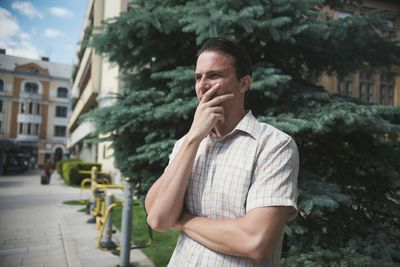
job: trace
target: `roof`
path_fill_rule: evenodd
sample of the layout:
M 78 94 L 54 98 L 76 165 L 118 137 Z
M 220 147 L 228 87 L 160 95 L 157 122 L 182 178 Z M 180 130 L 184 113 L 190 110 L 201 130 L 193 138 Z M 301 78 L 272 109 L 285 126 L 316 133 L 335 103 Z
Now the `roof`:
M 48 70 L 50 76 L 60 78 L 67 79 L 71 79 L 72 66 L 67 64 L 56 63 L 40 60 L 31 59 L 8 55 L 0 54 L 0 70 L 14 71 L 15 67 L 26 64 L 33 63 L 38 65 L 43 68 Z

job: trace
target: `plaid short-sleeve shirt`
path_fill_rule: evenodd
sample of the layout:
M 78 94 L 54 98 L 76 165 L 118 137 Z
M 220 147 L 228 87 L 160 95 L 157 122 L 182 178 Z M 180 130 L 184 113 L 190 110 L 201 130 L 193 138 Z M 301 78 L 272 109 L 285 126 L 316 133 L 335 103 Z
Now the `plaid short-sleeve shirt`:
M 259 122 L 249 111 L 231 133 L 219 139 L 210 135 L 202 141 L 197 152 L 185 198 L 187 211 L 197 216 L 203 216 L 213 219 L 230 219 L 243 216 L 251 210 L 258 207 L 275 206 L 290 206 L 294 208 L 288 219 L 292 219 L 296 216 L 297 180 L 299 161 L 297 148 L 295 143 L 291 137 L 270 125 Z M 272 256 L 258 263 L 249 258 L 226 255 L 211 250 L 182 233 L 178 239 L 177 244 L 168 266 L 172 267 L 193 266 L 199 267 L 232 266 L 280 266 L 280 257 L 283 234 Z M 184 136 L 175 145 L 170 160 L 174 158 L 182 143 Z

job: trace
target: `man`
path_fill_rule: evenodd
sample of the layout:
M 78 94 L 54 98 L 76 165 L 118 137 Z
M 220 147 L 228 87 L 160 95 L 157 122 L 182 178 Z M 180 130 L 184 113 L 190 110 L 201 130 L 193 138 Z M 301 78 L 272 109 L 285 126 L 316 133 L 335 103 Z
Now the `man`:
M 149 191 L 145 202 L 149 225 L 158 232 L 172 227 L 181 231 L 175 250 L 168 266 L 279 266 L 284 224 L 296 216 L 296 209 L 298 162 L 297 146 L 291 137 L 267 124 L 258 122 L 252 114 L 244 110 L 244 95 L 249 89 L 252 81 L 251 62 L 246 52 L 232 42 L 222 38 L 214 38 L 207 41 L 199 51 L 195 74 L 195 88 L 199 103 L 189 132 L 176 143 L 170 158 L 170 162 L 164 173 L 154 184 Z

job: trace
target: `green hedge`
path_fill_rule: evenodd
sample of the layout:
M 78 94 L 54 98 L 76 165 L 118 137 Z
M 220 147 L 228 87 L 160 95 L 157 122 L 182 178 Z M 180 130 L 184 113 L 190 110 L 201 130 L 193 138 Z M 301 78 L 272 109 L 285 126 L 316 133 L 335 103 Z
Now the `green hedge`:
M 56 170 L 57 174 L 58 174 L 63 178 L 64 178 L 63 175 L 63 165 L 68 162 L 82 161 L 81 159 L 77 158 L 73 158 L 71 159 L 64 159 L 57 162 L 56 166 Z
M 100 172 L 101 170 L 101 164 L 97 163 L 93 163 L 80 161 L 71 161 L 63 164 L 62 169 L 63 174 L 63 178 L 67 184 L 72 185 L 80 185 L 81 181 L 85 178 L 89 178 L 91 176 L 88 174 L 80 174 L 79 171 L 84 170 L 90 171 L 93 167 L 97 167 Z

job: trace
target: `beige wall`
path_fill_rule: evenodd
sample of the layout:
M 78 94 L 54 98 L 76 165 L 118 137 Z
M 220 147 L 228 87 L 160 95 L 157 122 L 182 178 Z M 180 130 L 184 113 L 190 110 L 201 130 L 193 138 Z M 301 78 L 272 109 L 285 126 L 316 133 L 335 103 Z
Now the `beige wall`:
M 109 93 L 118 93 L 120 89 L 119 73 L 119 69 L 117 65 L 111 64 L 106 60 L 102 58 L 101 63 L 101 78 L 100 95 L 103 96 Z M 103 142 L 98 144 L 98 162 L 102 164 L 103 171 L 111 172 L 114 178 L 119 176 L 119 171 L 115 168 L 114 163 L 113 150 L 109 147 L 112 142 Z M 104 1 L 104 18 L 109 18 L 113 17 L 118 16 L 120 12 L 126 10 L 127 6 L 127 1 Z M 116 182 L 121 182 L 117 180 Z
M 9 74 L 0 74 L 0 79 L 3 80 L 4 84 L 3 92 L 0 93 L 0 98 L 1 98 L 3 102 L 2 119 L 2 128 L 3 132 L 1 134 L 0 132 L 0 136 L 10 137 L 11 126 L 12 116 L 12 101 L 10 98 L 13 94 L 13 79 L 14 81 L 13 75 Z
M 119 91 L 120 86 L 119 75 L 119 68 L 115 65 L 111 64 L 94 53 L 92 53 L 92 56 L 88 63 L 91 67 L 91 81 L 87 84 L 91 86 L 91 94 L 99 94 L 100 96 L 105 96 L 111 92 L 115 93 Z M 91 9 L 93 12 L 93 25 L 96 26 L 100 25 L 103 20 L 109 18 L 119 15 L 121 11 L 127 10 L 127 0 L 110 1 L 108 0 L 90 0 L 88 8 L 86 12 L 86 20 L 83 25 L 89 25 L 89 20 Z M 111 149 L 107 149 L 110 143 L 109 142 L 105 142 L 95 145 L 95 149 L 89 149 L 85 144 L 85 138 L 73 146 L 78 150 L 80 148 L 81 151 L 76 151 L 81 157 L 92 158 L 96 153 L 97 157 L 96 159 L 100 164 L 102 162 L 103 170 L 111 172 L 118 172 L 114 166 L 114 159 L 112 156 L 113 152 Z M 79 105 L 76 105 L 73 120 L 76 116 L 78 118 L 82 113 L 78 114 L 79 110 Z M 83 76 L 77 75 L 76 79 L 73 84 L 79 84 Z M 72 127 L 71 119 L 69 126 L 72 134 L 76 127 Z M 85 63 L 84 57 L 82 58 L 80 63 L 82 68 Z M 102 102 L 98 102 L 97 105 L 107 105 L 107 103 Z M 88 103 L 87 108 L 93 108 L 92 104 Z M 79 88 L 82 90 L 85 88 Z M 81 101 L 83 96 L 81 95 Z

